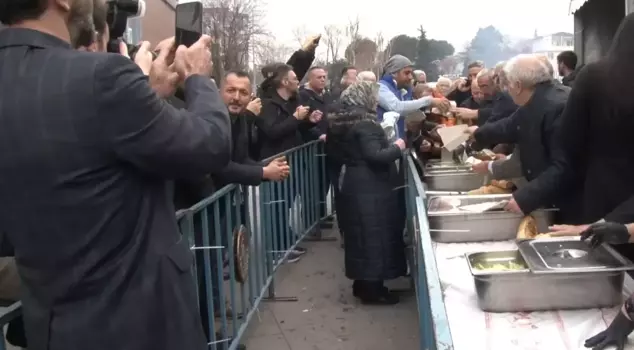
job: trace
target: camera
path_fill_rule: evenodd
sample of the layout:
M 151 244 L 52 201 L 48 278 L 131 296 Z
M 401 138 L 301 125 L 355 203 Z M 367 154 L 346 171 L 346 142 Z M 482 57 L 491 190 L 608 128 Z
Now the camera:
M 120 42 L 124 41 L 123 37 L 127 30 L 128 26 L 128 19 L 131 18 L 143 17 L 145 15 L 146 5 L 145 0 L 107 0 L 107 22 L 110 34 L 110 40 L 107 45 L 107 52 L 119 53 L 120 52 L 119 48 Z M 137 52 L 138 48 L 128 44 L 128 50 L 131 57 Z

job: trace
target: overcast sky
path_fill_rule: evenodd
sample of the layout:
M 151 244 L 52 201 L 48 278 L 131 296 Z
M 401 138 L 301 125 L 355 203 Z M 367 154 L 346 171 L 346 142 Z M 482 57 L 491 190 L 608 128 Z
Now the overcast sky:
M 573 32 L 573 19 L 568 14 L 569 0 L 533 0 L 529 1 L 509 0 L 419 0 L 407 1 L 409 8 L 401 1 L 388 2 L 376 0 L 321 0 L 317 1 L 301 0 L 268 0 L 266 22 L 276 39 L 293 46 L 297 45 L 293 38 L 293 28 L 304 26 L 310 31 L 322 33 L 324 24 L 334 24 L 344 26 L 350 18 L 359 17 L 361 25 L 361 33 L 366 36 L 373 37 L 381 30 L 387 39 L 399 34 L 416 35 L 418 26 L 422 24 L 431 39 L 447 40 L 455 46 L 458 51 L 462 49 L 465 42 L 471 39 L 479 27 L 493 25 L 510 37 L 532 37 L 536 28 L 540 36 L 560 31 Z

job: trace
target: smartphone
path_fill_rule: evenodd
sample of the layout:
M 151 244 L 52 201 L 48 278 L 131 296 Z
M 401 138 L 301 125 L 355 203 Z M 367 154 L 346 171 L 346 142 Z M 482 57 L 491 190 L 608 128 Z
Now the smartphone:
M 198 41 L 202 35 L 203 31 L 203 5 L 202 0 L 179 0 L 176 7 L 175 32 L 175 39 L 177 46 L 184 45 L 188 47 Z

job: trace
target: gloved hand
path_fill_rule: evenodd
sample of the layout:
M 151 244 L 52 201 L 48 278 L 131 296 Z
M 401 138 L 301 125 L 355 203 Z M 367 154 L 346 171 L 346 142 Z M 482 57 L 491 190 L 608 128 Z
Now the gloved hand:
M 628 335 L 634 330 L 634 322 L 628 319 L 623 313 L 623 311 L 619 311 L 616 317 L 612 322 L 607 329 L 586 340 L 584 344 L 585 348 L 592 348 L 592 350 L 602 350 L 609 346 L 616 346 L 616 350 L 624 350 Z
M 594 223 L 587 229 L 581 233 L 581 240 L 585 240 L 590 239 L 589 243 L 592 248 L 596 248 L 603 243 L 616 244 L 621 244 L 628 243 L 630 236 L 626 226 L 625 225 L 611 222 Z

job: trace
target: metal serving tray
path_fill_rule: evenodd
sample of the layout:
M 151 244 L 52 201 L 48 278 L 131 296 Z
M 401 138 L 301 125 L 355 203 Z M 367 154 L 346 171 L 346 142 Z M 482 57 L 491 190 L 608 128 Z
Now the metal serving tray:
M 507 251 L 485 252 L 466 254 L 466 258 L 473 276 L 479 306 L 483 311 L 492 312 L 520 312 L 565 309 L 603 308 L 618 305 L 624 300 L 622 294 L 624 275 L 623 271 L 593 269 L 576 271 L 566 271 L 562 273 L 537 273 L 518 250 Z M 509 271 L 487 271 L 479 270 L 474 266 L 481 262 L 503 261 L 504 259 L 526 265 L 528 269 Z
M 445 169 L 441 168 L 435 169 L 425 169 L 424 180 L 429 190 L 440 191 L 468 191 L 476 189 L 486 184 L 487 176 L 482 174 L 474 173 L 470 168 L 454 169 Z
M 593 249 L 585 242 L 578 237 L 564 237 L 523 241 L 518 243 L 518 249 L 524 259 L 533 272 L 543 274 L 567 273 L 597 271 L 610 271 L 617 272 L 630 270 L 634 270 L 634 264 L 625 258 L 608 245 L 604 244 Z
M 470 171 L 472 166 L 469 164 L 460 164 L 453 162 L 428 162 L 425 167 L 425 172 L 428 173 L 442 170 L 447 171 L 452 171 L 465 170 Z
M 427 211 L 431 238 L 435 241 L 445 243 L 492 241 L 512 240 L 516 238 L 519 224 L 524 216 L 502 210 L 477 213 L 473 212 L 456 210 L 447 210 L 442 203 L 460 202 L 460 205 L 467 205 L 505 200 L 510 200 L 513 196 L 507 193 L 500 195 L 469 195 L 433 196 L 429 198 Z M 553 221 L 553 216 L 557 209 L 543 209 L 532 213 L 536 220 L 540 232 L 547 232 L 548 227 Z

